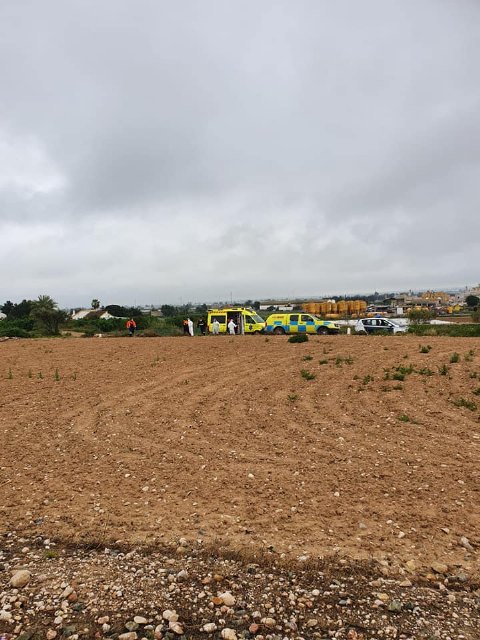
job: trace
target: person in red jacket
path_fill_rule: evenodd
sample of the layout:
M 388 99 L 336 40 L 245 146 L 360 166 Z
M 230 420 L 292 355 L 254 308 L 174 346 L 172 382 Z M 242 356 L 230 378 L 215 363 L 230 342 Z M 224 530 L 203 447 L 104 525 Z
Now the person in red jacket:
M 136 328 L 136 324 L 133 318 L 132 318 L 128 320 L 126 324 L 126 328 L 127 328 L 131 337 L 133 337 L 135 333 Z

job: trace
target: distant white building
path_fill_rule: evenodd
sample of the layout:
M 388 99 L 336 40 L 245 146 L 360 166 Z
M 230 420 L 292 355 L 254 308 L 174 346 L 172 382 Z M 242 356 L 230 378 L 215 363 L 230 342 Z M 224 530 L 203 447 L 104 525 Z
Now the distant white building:
M 82 309 L 72 314 L 72 320 L 91 319 L 97 318 L 100 319 L 112 319 L 116 317 L 112 315 L 107 311 L 88 309 Z
M 268 301 L 260 304 L 259 309 L 264 311 L 272 308 L 278 311 L 293 311 L 294 307 L 292 303 Z

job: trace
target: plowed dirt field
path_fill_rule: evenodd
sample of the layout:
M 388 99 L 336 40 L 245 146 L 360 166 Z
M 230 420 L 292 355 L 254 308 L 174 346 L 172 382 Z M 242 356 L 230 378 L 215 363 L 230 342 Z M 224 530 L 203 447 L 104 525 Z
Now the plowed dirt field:
M 435 562 L 465 567 L 474 575 L 478 570 L 480 532 L 480 341 L 476 339 L 348 336 L 314 337 L 306 344 L 290 344 L 285 337 L 210 337 L 10 341 L 0 344 L 0 531 L 51 537 L 59 541 L 175 545 L 180 537 L 235 549 L 263 549 L 293 557 L 335 555 L 429 566 Z M 302 370 L 315 375 L 313 379 L 302 377 Z M 419 345 L 432 347 L 423 354 Z

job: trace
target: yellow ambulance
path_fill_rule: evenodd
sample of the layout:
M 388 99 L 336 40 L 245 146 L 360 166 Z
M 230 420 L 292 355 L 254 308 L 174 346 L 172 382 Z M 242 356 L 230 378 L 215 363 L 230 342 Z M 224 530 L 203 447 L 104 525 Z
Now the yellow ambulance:
M 296 313 L 287 313 L 273 314 L 268 317 L 266 323 L 266 333 L 271 333 L 278 335 L 301 333 L 325 335 L 339 333 L 340 327 L 336 322 L 323 320 L 312 314 L 298 312 Z
M 209 309 L 207 318 L 208 332 L 213 333 L 212 328 L 212 324 L 216 319 L 219 324 L 219 333 L 228 333 L 227 325 L 232 318 L 237 327 L 235 333 L 256 334 L 264 333 L 265 327 L 265 321 L 253 309 L 246 307 L 228 307 L 219 309 Z

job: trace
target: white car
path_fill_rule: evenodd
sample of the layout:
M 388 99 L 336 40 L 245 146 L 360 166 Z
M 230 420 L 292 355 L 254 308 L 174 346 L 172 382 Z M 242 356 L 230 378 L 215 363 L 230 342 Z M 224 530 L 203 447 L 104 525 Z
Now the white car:
M 382 332 L 397 333 L 406 332 L 408 328 L 404 325 L 401 325 L 389 319 L 383 318 L 365 318 L 357 321 L 355 327 L 355 331 L 361 333 L 373 334 Z

